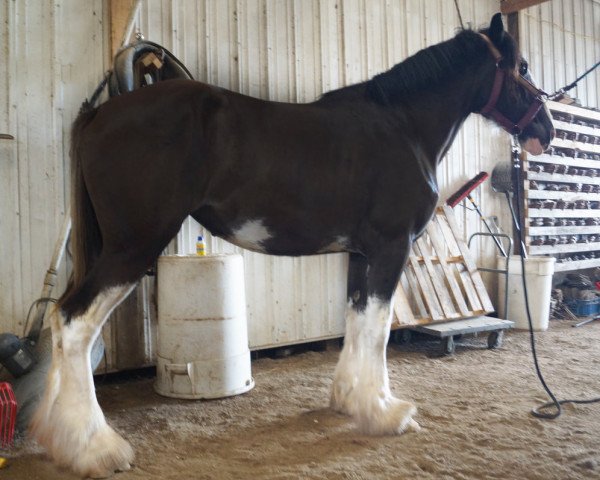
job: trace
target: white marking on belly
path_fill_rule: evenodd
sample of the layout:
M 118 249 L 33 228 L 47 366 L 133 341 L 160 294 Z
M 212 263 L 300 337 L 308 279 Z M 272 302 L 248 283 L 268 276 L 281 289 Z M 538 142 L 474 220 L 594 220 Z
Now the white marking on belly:
M 326 253 L 346 251 L 350 247 L 350 243 L 348 238 L 344 236 L 337 236 L 335 241 L 329 244 L 320 250 L 319 253 Z
M 273 237 L 264 224 L 262 220 L 252 220 L 246 222 L 239 228 L 233 231 L 230 241 L 235 244 L 243 248 L 256 251 L 264 251 L 264 247 L 263 242 Z

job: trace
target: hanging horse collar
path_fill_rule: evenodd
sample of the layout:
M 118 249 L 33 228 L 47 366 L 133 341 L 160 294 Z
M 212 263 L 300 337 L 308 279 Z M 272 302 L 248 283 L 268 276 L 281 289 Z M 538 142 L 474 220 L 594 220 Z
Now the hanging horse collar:
M 500 62 L 503 56 L 486 35 L 480 34 L 485 41 L 496 63 L 496 71 L 492 90 L 488 101 L 484 107 L 478 112 L 485 117 L 493 119 L 506 131 L 512 135 L 517 135 L 521 134 L 523 130 L 535 117 L 544 103 L 545 99 L 548 95 L 542 90 L 538 88 L 517 72 L 509 71 L 500 67 Z M 508 74 L 512 74 L 516 80 L 530 92 L 533 94 L 533 99 L 529 108 L 520 120 L 515 123 L 502 114 L 496 107 L 502 88 L 505 78 Z

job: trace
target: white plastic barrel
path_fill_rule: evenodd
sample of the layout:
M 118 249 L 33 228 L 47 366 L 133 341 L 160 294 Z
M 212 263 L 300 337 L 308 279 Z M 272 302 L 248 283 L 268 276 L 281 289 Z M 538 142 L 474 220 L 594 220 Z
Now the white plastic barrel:
M 192 399 L 211 399 L 241 394 L 253 388 L 247 330 L 243 259 L 240 255 L 210 255 L 206 256 L 160 256 L 158 262 L 158 326 L 157 377 L 154 387 L 157 393 L 170 397 Z
M 527 285 L 528 296 L 533 329 L 537 331 L 543 331 L 547 330 L 549 322 L 551 291 L 555 257 L 527 257 L 525 261 L 525 277 Z M 515 321 L 514 329 L 529 330 L 523 292 L 521 258 L 517 254 L 509 259 L 508 300 L 508 313 L 504 313 L 504 296 L 505 288 L 503 276 L 499 276 L 498 302 L 499 308 L 499 317 Z M 497 268 L 506 269 L 506 257 L 497 257 Z

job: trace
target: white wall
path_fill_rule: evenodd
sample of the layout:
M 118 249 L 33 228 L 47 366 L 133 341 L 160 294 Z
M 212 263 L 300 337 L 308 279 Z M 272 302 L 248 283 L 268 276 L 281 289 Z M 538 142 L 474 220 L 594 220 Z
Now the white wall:
M 16 140 L 0 140 L 0 332 L 8 331 L 22 334 L 29 304 L 40 295 L 45 272 L 48 267 L 65 212 L 69 127 L 82 101 L 95 87 L 106 68 L 104 64 L 103 4 L 101 0 L 78 1 L 72 0 L 5 0 L 0 3 L 0 132 L 13 135 Z M 55 289 L 58 295 L 63 288 L 66 275 L 62 272 L 60 285 Z
M 521 47 L 529 62 L 533 71 L 537 73 L 536 78 L 549 94 L 569 84 L 600 60 L 600 0 L 553 0 L 535 7 L 531 7 L 520 12 L 519 22 L 520 28 Z M 576 88 L 567 93 L 573 97 L 578 98 L 582 106 L 596 108 L 600 107 L 600 74 L 597 70 L 581 81 Z

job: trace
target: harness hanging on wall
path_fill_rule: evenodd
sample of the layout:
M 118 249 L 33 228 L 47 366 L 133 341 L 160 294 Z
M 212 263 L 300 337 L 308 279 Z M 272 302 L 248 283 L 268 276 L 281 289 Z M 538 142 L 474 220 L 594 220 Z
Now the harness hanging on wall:
M 117 52 L 114 59 L 112 72 L 108 81 L 110 97 L 115 96 L 164 80 L 180 78 L 193 80 L 191 73 L 174 55 L 161 45 L 140 38 L 133 43 L 126 46 Z

